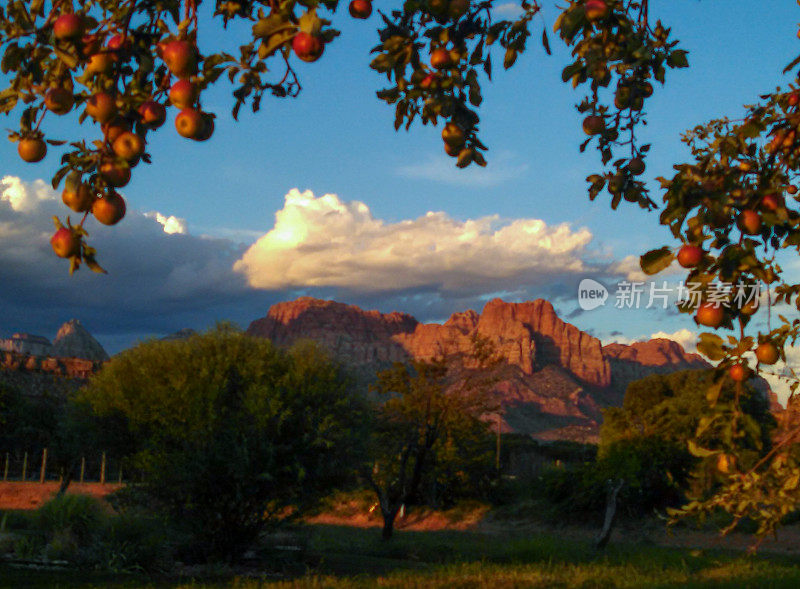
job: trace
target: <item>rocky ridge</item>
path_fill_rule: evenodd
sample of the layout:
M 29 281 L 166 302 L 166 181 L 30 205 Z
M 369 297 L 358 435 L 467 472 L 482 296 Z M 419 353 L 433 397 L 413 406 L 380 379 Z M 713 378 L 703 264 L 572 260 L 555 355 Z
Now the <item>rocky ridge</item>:
M 93 374 L 98 371 L 110 358 L 102 346 L 77 320 L 73 319 L 60 326 L 53 344 L 45 337 L 26 334 L 15 334 L 9 339 L 0 339 L 0 383 L 34 394 L 50 390 L 68 390 L 76 388 L 85 382 Z
M 488 301 L 481 313 L 471 310 L 454 314 L 443 324 L 423 324 L 408 314 L 395 312 L 384 314 L 337 302 L 305 297 L 273 305 L 265 317 L 252 322 L 247 331 L 252 335 L 268 338 L 281 347 L 302 339 L 316 340 L 367 379 L 377 371 L 395 361 L 428 360 L 436 357 L 462 358 L 472 349 L 475 335 L 488 339 L 501 359 L 495 378 L 494 391 L 503 406 L 502 430 L 535 435 L 544 439 L 566 438 L 596 440 L 603 407 L 620 405 L 628 383 L 648 375 L 709 366 L 698 354 L 687 354 L 677 342 L 661 338 L 632 344 L 602 344 L 598 339 L 559 318 L 550 302 L 541 299 L 522 303 L 508 303 L 498 299 Z

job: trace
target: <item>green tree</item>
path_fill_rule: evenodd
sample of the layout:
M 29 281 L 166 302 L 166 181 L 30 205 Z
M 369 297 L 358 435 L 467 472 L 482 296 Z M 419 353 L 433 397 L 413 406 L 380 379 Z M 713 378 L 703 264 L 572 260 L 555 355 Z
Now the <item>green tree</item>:
M 300 343 L 284 353 L 265 340 L 250 337 L 228 326 L 221 326 L 214 330 L 182 341 L 144 343 L 117 356 L 92 381 L 82 395 L 98 414 L 122 416 L 135 445 L 131 449 L 132 462 L 144 480 L 140 489 L 151 507 L 166 513 L 192 536 L 192 553 L 199 557 L 233 559 L 255 541 L 265 526 L 292 511 L 296 513 L 346 478 L 357 458 L 358 424 L 363 423 L 361 403 L 351 394 L 349 378 L 314 344 Z
M 77 403 L 66 393 L 27 394 L 11 388 L 0 386 L 0 450 L 7 452 L 19 459 L 25 451 L 32 455 L 46 448 L 48 452 L 48 472 L 56 471 L 61 481 L 59 495 L 64 493 L 76 474 L 81 458 L 102 448 L 113 456 L 119 456 L 119 450 L 100 433 L 114 425 L 91 414 L 87 407 Z
M 429 501 L 436 492 L 426 494 L 425 489 L 434 488 L 453 498 L 466 487 L 475 488 L 491 469 L 493 455 L 488 423 L 482 418 L 497 409 L 489 393 L 489 382 L 482 368 L 490 368 L 491 351 L 478 339 L 476 353 L 479 359 L 476 368 L 456 376 L 451 373 L 453 366 L 440 359 L 428 362 L 416 361 L 409 364 L 396 363 L 391 369 L 379 373 L 375 391 L 388 397 L 377 409 L 370 449 L 370 463 L 363 475 L 376 493 L 384 523 L 382 533 L 384 540 L 392 536 L 395 520 L 402 506 Z
M 600 459 L 612 460 L 631 452 L 638 444 L 643 452 L 638 461 L 651 472 L 657 456 L 661 457 L 662 472 L 657 476 L 649 476 L 651 488 L 660 485 L 680 493 L 690 492 L 698 498 L 705 496 L 723 479 L 733 456 L 737 456 L 742 468 L 754 465 L 771 448 L 771 436 L 776 424 L 764 394 L 746 385 L 742 397 L 736 401 L 737 391 L 736 383 L 729 379 L 723 381 L 717 402 L 729 412 L 737 411 L 737 402 L 743 413 L 737 418 L 741 426 L 737 431 L 726 427 L 733 415 L 721 415 L 709 406 L 707 396 L 714 374 L 703 370 L 688 370 L 665 375 L 652 375 L 628 385 L 622 408 L 605 409 L 598 454 Z M 660 453 L 653 450 L 654 446 L 662 446 Z M 690 487 L 690 474 L 694 482 Z M 664 481 L 656 481 L 659 475 Z

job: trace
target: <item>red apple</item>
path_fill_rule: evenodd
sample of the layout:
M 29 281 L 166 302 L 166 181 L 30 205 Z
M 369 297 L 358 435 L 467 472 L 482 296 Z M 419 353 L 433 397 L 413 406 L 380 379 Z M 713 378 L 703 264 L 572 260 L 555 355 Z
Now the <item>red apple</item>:
M 776 211 L 783 206 L 783 202 L 781 197 L 774 193 L 770 193 L 763 196 L 760 204 L 763 209 L 767 211 Z
M 132 47 L 131 38 L 120 34 L 116 34 L 110 38 L 107 44 L 107 48 L 111 51 L 117 53 L 124 53 L 129 52 Z
M 144 153 L 144 141 L 140 136 L 130 131 L 126 131 L 119 135 L 112 144 L 112 148 L 115 154 L 129 162 L 136 160 Z
M 697 245 L 685 244 L 678 250 L 677 259 L 680 265 L 685 268 L 692 268 L 697 266 L 702 260 L 704 253 L 703 249 Z
M 46 107 L 55 114 L 60 115 L 66 114 L 72 109 L 74 102 L 73 93 L 65 88 L 60 87 L 50 89 L 46 94 L 44 101 Z
M 129 183 L 131 176 L 130 166 L 124 163 L 111 159 L 107 159 L 100 164 L 99 170 L 99 174 L 109 186 L 117 188 L 125 186 Z
M 181 136 L 188 138 L 194 138 L 200 135 L 204 127 L 205 123 L 202 114 L 199 110 L 192 108 L 188 108 L 182 110 L 177 116 L 175 120 L 175 125 L 176 129 Z
M 630 160 L 627 167 L 631 174 L 635 175 L 639 175 L 643 174 L 646 168 L 643 158 L 637 157 Z
M 197 99 L 197 89 L 195 85 L 188 80 L 177 80 L 171 87 L 169 93 L 169 99 L 171 104 L 181 109 L 191 108 L 195 103 Z
M 604 0 L 587 0 L 584 6 L 585 13 L 588 20 L 593 21 L 604 18 L 608 13 L 609 9 L 608 6 Z
M 55 232 L 51 238 L 50 243 L 53 250 L 57 256 L 64 258 L 69 258 L 78 255 L 80 251 L 81 240 L 79 236 L 75 235 L 73 231 L 67 228 L 63 227 Z
M 697 309 L 695 318 L 698 324 L 713 328 L 717 328 L 721 326 L 725 317 L 725 311 L 721 305 L 716 305 L 709 302 L 701 304 Z
M 211 114 L 207 113 L 201 113 L 203 122 L 202 128 L 198 132 L 192 139 L 200 142 L 208 140 L 213 134 L 215 127 L 214 118 Z
M 62 200 L 66 206 L 76 212 L 85 212 L 90 210 L 95 197 L 93 189 L 88 185 L 84 183 L 80 183 L 73 191 L 66 187 L 62 193 Z
M 156 129 L 162 126 L 166 119 L 166 108 L 161 104 L 152 100 L 148 100 L 141 105 L 138 110 L 142 124 L 152 129 Z
M 748 379 L 750 375 L 750 370 L 746 363 L 739 363 L 732 365 L 729 369 L 729 375 L 731 379 L 737 382 L 741 382 Z
M 182 40 L 174 40 L 163 45 L 161 49 L 162 53 L 162 58 L 172 74 L 180 78 L 188 78 L 196 72 L 197 60 L 196 49 L 192 43 Z
M 55 38 L 61 40 L 72 39 L 76 39 L 82 36 L 84 31 L 84 24 L 82 19 L 79 15 L 72 13 L 60 15 L 55 21 L 53 25 L 53 31 Z
M 452 64 L 450 52 L 443 48 L 437 48 L 431 52 L 430 62 L 432 67 L 439 70 L 449 68 Z
M 117 112 L 117 108 L 115 98 L 111 95 L 105 92 L 100 92 L 91 96 L 86 103 L 86 113 L 102 125 L 114 118 Z
M 444 145 L 444 149 L 447 155 L 451 157 L 458 157 L 462 150 L 462 146 L 455 146 L 445 143 Z
M 435 88 L 439 80 L 439 75 L 435 73 L 429 73 L 419 83 L 420 87 L 424 89 L 428 89 Z
M 582 125 L 584 132 L 588 135 L 594 135 L 602 133 L 606 130 L 604 117 L 597 115 L 589 115 L 584 120 Z
M 780 358 L 777 346 L 771 342 L 767 341 L 758 345 L 755 351 L 756 357 L 761 364 L 772 365 L 776 363 Z
M 96 199 L 92 207 L 91 211 L 96 220 L 105 225 L 114 225 L 124 218 L 126 211 L 126 205 L 124 200 L 117 192 L 113 191 L 101 198 Z
M 459 149 L 464 146 L 466 137 L 463 129 L 457 124 L 453 122 L 448 122 L 445 126 L 442 132 L 442 138 L 446 144 Z
M 742 233 L 749 235 L 756 235 L 760 233 L 762 224 L 760 215 L 755 211 L 747 209 L 741 212 L 737 219 L 737 225 Z
M 43 139 L 27 137 L 20 140 L 18 146 L 18 152 L 21 158 L 26 162 L 33 163 L 41 161 L 45 156 L 47 152 L 47 145 Z
M 292 41 L 292 48 L 296 55 L 302 60 L 306 62 L 314 62 L 321 56 L 324 50 L 324 44 L 320 38 L 302 31 L 295 35 Z
M 113 119 L 103 124 L 101 128 L 109 144 L 113 144 L 116 139 L 123 133 L 130 131 L 132 127 L 129 120 L 119 116 L 115 116 Z
M 366 19 L 372 14 L 372 5 L 370 0 L 352 0 L 349 5 L 349 11 L 352 17 L 359 19 Z

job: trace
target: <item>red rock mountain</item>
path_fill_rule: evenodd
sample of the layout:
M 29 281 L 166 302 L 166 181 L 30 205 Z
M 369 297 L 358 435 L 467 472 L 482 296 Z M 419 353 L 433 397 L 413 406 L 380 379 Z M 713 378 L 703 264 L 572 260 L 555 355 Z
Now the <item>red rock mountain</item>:
M 60 326 L 53 344 L 43 336 L 18 333 L 7 339 L 0 339 L 0 385 L 6 385 L 33 394 L 74 390 L 83 384 L 109 360 L 108 355 L 101 345 L 75 318 Z
M 677 342 L 661 339 L 629 345 L 611 344 L 604 347 L 598 339 L 559 318 L 550 302 L 541 299 L 522 303 L 507 303 L 499 299 L 489 301 L 480 314 L 472 310 L 454 314 L 445 324 L 422 324 L 410 315 L 396 312 L 385 314 L 337 302 L 304 297 L 294 301 L 279 303 L 271 307 L 266 316 L 251 323 L 247 333 L 270 339 L 278 346 L 286 346 L 299 339 L 311 339 L 320 343 L 366 378 L 392 362 L 439 357 L 455 358 L 472 350 L 475 334 L 489 339 L 502 360 L 494 388 L 503 405 L 503 430 L 532 434 L 544 439 L 564 438 L 587 440 L 596 439 L 603 406 L 620 405 L 628 383 L 649 374 L 709 366 L 699 355 L 686 353 Z

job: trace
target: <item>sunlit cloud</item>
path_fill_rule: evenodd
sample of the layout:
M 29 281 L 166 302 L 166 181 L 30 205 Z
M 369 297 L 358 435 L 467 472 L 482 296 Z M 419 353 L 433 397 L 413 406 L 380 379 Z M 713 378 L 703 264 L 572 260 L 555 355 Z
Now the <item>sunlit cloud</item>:
M 286 195 L 284 207 L 276 213 L 274 227 L 249 248 L 235 266 L 255 289 L 278 289 L 308 287 L 336 287 L 365 292 L 392 291 L 420 288 L 435 290 L 467 292 L 490 292 L 527 284 L 546 283 L 559 276 L 587 273 L 588 267 L 582 258 L 593 236 L 586 228 L 576 229 L 567 224 L 551 226 L 539 219 L 518 219 L 506 222 L 495 216 L 459 221 L 442 212 L 430 212 L 418 218 L 391 223 L 375 218 L 366 204 L 358 201 L 344 201 L 331 193 L 316 198 L 312 192 L 293 189 Z
M 176 217 L 171 215 L 169 216 L 163 214 L 156 211 L 143 213 L 145 217 L 152 218 L 162 225 L 166 234 L 187 234 L 187 224 L 185 219 Z

